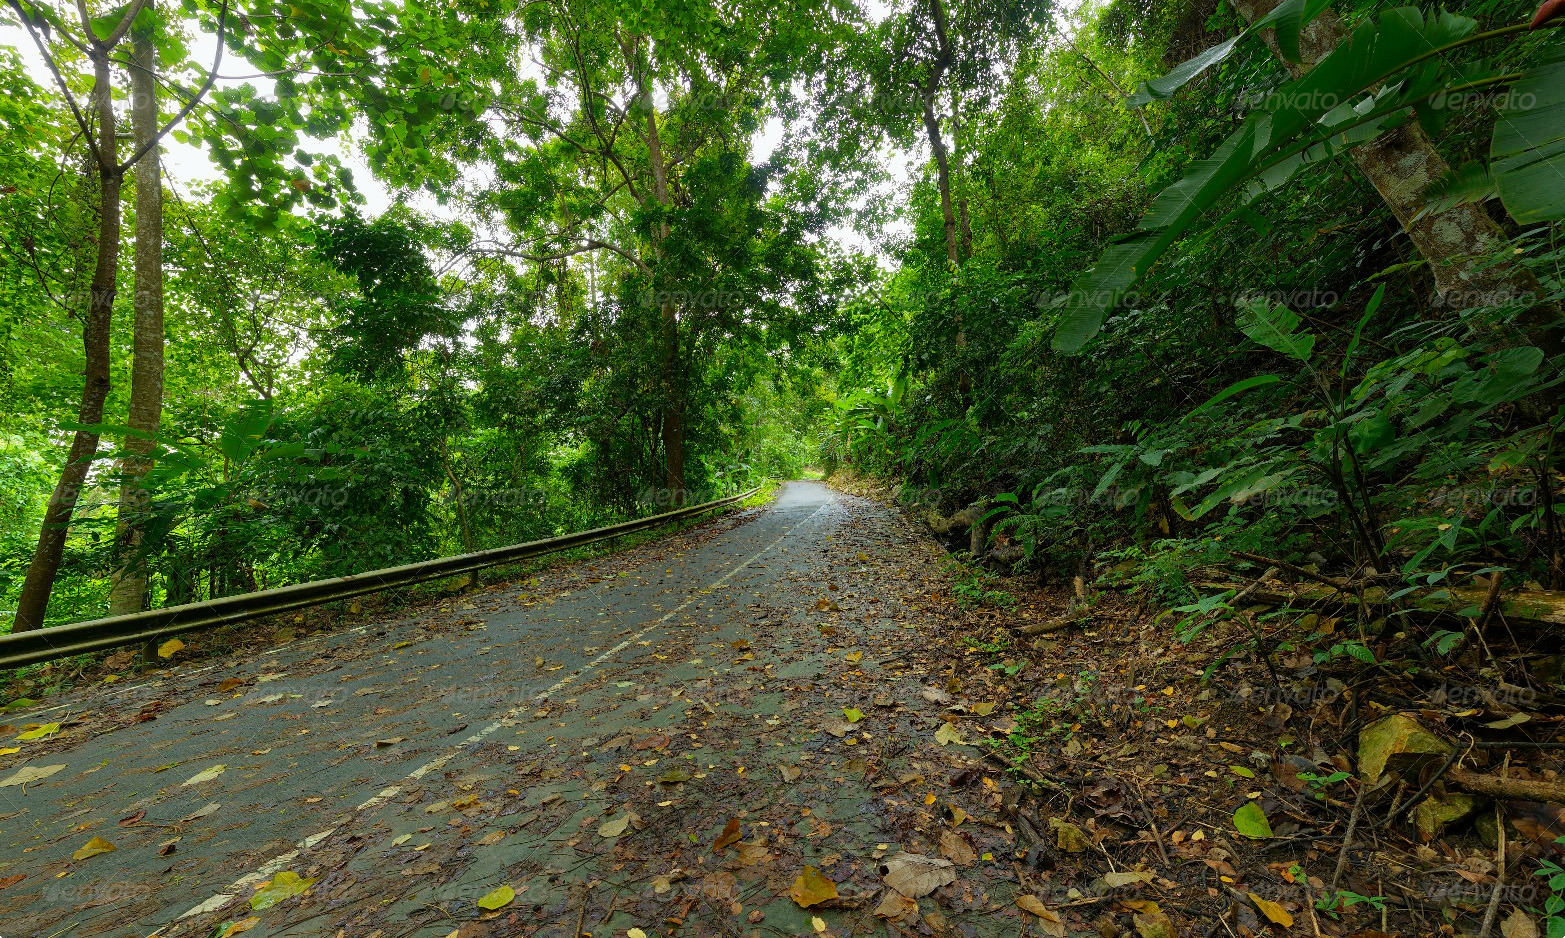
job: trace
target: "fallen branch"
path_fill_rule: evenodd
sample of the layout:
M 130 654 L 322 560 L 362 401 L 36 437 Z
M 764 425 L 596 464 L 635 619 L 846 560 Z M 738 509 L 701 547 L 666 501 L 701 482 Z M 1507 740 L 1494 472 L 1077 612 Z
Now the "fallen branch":
M 1299 577 L 1315 581 L 1341 592 L 1350 594 L 1351 584 L 1304 568 L 1287 562 L 1243 551 L 1229 550 L 1232 555 L 1247 560 L 1287 571 Z
M 1446 775 L 1452 783 L 1468 791 L 1498 799 L 1541 802 L 1565 805 L 1565 786 L 1555 783 L 1472 773 L 1454 766 Z
M 1018 634 L 1024 636 L 1033 636 L 1057 632 L 1091 619 L 1092 615 L 1076 617 L 1066 617 L 1017 627 L 1013 630 Z

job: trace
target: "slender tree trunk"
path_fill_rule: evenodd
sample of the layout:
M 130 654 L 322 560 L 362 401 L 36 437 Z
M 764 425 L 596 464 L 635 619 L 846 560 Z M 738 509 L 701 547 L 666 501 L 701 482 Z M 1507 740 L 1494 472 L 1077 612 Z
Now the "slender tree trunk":
M 942 0 L 930 0 L 930 8 L 939 51 L 922 88 L 922 122 L 935 159 L 943 229 L 949 266 L 953 270 L 959 269 L 964 260 L 963 240 L 970 246 L 971 237 L 966 225 L 967 215 L 964 201 L 959 222 L 953 196 L 953 182 L 950 156 L 935 109 L 935 103 L 954 54 L 950 40 L 946 11 Z M 972 382 L 964 361 L 958 377 L 958 388 L 964 408 L 970 401 Z M 959 352 L 967 347 L 967 338 L 963 319 L 959 310 L 955 314 L 956 335 L 955 340 Z M 956 90 L 951 89 L 952 101 L 956 102 Z
M 133 361 L 127 426 L 147 434 L 156 433 L 160 423 L 164 384 L 163 198 L 158 148 L 152 147 L 136 166 Z M 122 565 L 115 573 L 110 596 L 110 613 L 116 616 L 146 609 L 148 595 L 146 566 L 143 551 L 148 494 L 142 484 L 152 464 L 153 439 L 135 434 L 125 441 L 127 456 L 119 461 L 120 494 L 116 536 L 116 556 Z M 135 31 L 130 70 L 131 112 L 134 141 L 138 150 L 154 139 L 158 130 L 157 57 L 151 28 Z
M 78 424 L 89 426 L 101 423 L 111 383 L 110 335 L 121 239 L 121 193 L 124 172 L 118 165 L 111 68 L 108 50 L 95 49 L 92 56 L 94 65 L 93 104 L 97 119 L 97 157 L 98 209 L 97 256 L 89 292 L 89 304 L 83 328 L 85 368 L 82 400 L 78 413 Z M 23 583 L 11 631 L 27 631 L 43 626 L 52 587 L 60 567 L 70 523 L 98 447 L 99 433 L 89 430 L 78 430 L 46 510 L 36 548 Z
M 661 427 L 666 483 L 671 503 L 676 506 L 684 504 L 686 498 L 685 471 L 684 410 L 681 397 L 685 379 L 682 369 L 677 311 L 673 303 L 666 302 L 661 305 L 660 313 L 666 337 L 662 372 L 664 388 L 664 401 Z M 644 81 L 638 81 L 638 89 L 646 108 L 646 140 L 649 161 L 653 177 L 653 196 L 659 206 L 667 208 L 670 203 L 666 166 L 653 98 Z M 655 232 L 655 249 L 660 251 L 662 242 L 671 234 L 667 221 L 660 221 Z M 627 62 L 634 61 L 628 55 Z
M 1502 305 L 1522 298 L 1543 296 L 1540 283 L 1525 267 L 1509 259 L 1496 260 L 1509 240 L 1481 204 L 1467 204 L 1419 216 L 1427 204 L 1423 194 L 1429 186 L 1451 168 L 1422 127 L 1413 121 L 1351 150 L 1352 160 L 1389 207 L 1431 269 L 1440 305 L 1453 310 Z M 1283 62 L 1296 76 L 1303 74 L 1349 35 L 1337 15 L 1328 10 L 1302 30 L 1300 48 L 1304 64 Z M 1527 342 L 1553 355 L 1565 352 L 1559 309 L 1534 301 L 1516 320 Z M 1281 0 L 1235 0 L 1236 9 L 1250 23 L 1270 12 Z M 1268 32 L 1265 39 L 1276 52 L 1275 38 Z

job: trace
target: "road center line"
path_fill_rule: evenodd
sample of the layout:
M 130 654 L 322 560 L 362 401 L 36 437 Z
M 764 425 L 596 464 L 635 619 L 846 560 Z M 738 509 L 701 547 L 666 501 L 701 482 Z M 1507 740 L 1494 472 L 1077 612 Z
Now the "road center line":
M 706 592 L 722 586 L 831 504 L 827 502 L 794 524 L 760 550 L 669 612 L 522 704 L 512 708 L 478 731 L 458 743 L 453 750 L 422 765 L 405 776 L 401 783 L 384 789 L 354 808 L 356 814 L 377 806 L 403 793 L 406 785 L 442 768 L 460 754 L 463 748 L 482 741 L 502 727 L 512 722 L 516 716 L 574 682 L 701 599 Z M 220 909 L 241 896 L 249 889 L 267 880 L 343 826 L 338 824 L 304 838 L 292 850 L 275 857 L 231 883 L 221 892 L 190 908 L 166 925 L 150 933 L 149 938 L 157 938 L 187 919 Z

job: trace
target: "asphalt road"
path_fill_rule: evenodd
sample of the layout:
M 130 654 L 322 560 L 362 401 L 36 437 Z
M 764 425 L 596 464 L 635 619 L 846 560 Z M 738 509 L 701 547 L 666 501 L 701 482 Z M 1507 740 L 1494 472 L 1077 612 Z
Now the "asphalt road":
M 881 508 L 812 483 L 788 483 L 774 502 L 538 585 L 513 584 L 419 613 L 281 646 L 254 659 L 172 670 L 151 684 L 81 691 L 39 712 L 7 715 L 12 725 L 108 714 L 120 717 L 50 741 L 2 743 L 23 750 L 0 758 L 0 937 L 74 935 L 339 935 L 344 937 L 624 934 L 814 934 L 868 920 L 878 861 L 901 846 L 934 851 L 932 833 L 894 806 L 924 807 L 906 788 L 939 773 L 897 737 L 926 737 L 937 718 L 918 712 L 917 684 L 879 667 L 874 649 L 909 633 L 918 609 L 914 586 L 888 573 L 939 553 Z M 816 865 L 867 900 L 804 910 L 787 892 L 804 864 Z M 991 901 L 982 884 L 953 910 L 979 922 Z M 746 841 L 712 849 L 729 820 L 738 821 Z M 843 723 L 844 702 L 874 713 L 871 720 Z M 19 771 L 52 769 L 46 778 L 5 786 Z M 112 844 L 112 851 L 82 855 L 95 837 Z M 133 723 L 122 718 L 151 707 L 157 718 Z M 1014 925 L 963 932 L 1016 934 Z M 869 698 L 897 685 L 897 701 Z

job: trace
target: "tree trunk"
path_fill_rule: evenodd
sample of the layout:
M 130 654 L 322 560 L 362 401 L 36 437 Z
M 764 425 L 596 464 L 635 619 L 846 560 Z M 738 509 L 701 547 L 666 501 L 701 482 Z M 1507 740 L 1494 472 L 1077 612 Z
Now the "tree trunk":
M 1418 217 L 1427 204 L 1423 196 L 1428 186 L 1451 168 L 1422 127 L 1413 121 L 1350 150 L 1354 163 L 1382 197 L 1431 268 L 1440 306 L 1454 310 L 1503 305 L 1521 298 L 1543 296 L 1540 282 L 1525 267 L 1508 259 L 1496 261 L 1509 239 L 1481 204 L 1466 204 Z M 1300 49 L 1304 64 L 1283 62 L 1295 76 L 1302 75 L 1349 35 L 1341 20 L 1328 9 L 1301 32 Z M 1527 342 L 1552 356 L 1565 351 L 1558 309 L 1534 302 L 1516 320 Z M 1269 13 L 1281 0 L 1234 0 L 1237 10 L 1249 23 Z M 1268 31 L 1265 39 L 1276 53 L 1275 37 Z
M 96 166 L 98 197 L 97 256 L 89 292 L 89 305 L 83 327 L 85 368 L 82 400 L 78 413 L 78 423 L 85 426 L 100 425 L 111 384 L 110 335 L 121 239 L 121 193 L 124 172 L 118 165 L 109 50 L 95 49 L 92 56 L 94 65 L 93 105 L 97 111 L 98 131 Z M 91 430 L 78 430 L 45 513 L 39 539 L 22 586 L 11 631 L 27 631 L 43 626 L 52 587 L 60 567 L 72 517 L 98 447 L 99 434 Z
M 664 400 L 660 434 L 664 452 L 665 483 L 671 504 L 677 507 L 686 501 L 683 389 L 686 377 L 682 370 L 683 361 L 680 355 L 679 325 L 675 305 L 665 301 L 659 310 L 666 337 L 665 357 L 662 370 Z M 653 196 L 659 206 L 668 207 L 670 199 L 667 183 L 667 172 L 651 89 L 638 79 L 638 90 L 646 108 L 646 140 L 649 162 L 653 178 Z M 662 243 L 671 234 L 667 221 L 660 221 L 655 230 L 654 251 L 660 253 Z M 627 49 L 627 63 L 632 64 L 634 52 Z
M 949 155 L 935 110 L 935 103 L 952 56 L 948 35 L 946 14 L 942 0 L 929 0 L 939 51 L 921 88 L 923 125 L 936 162 L 937 180 L 948 261 L 954 267 L 960 264 L 958 225 L 953 205 Z
M 930 8 L 939 50 L 922 88 L 922 122 L 935 159 L 943 229 L 949 266 L 953 270 L 959 268 L 965 259 L 964 244 L 970 249 L 971 236 L 967 226 L 967 206 L 964 198 L 959 222 L 952 191 L 953 187 L 950 157 L 934 107 L 942 82 L 954 55 L 949 34 L 946 12 L 942 0 L 930 0 Z M 972 382 L 964 361 L 958 376 L 958 389 L 964 408 L 970 403 Z M 954 314 L 956 329 L 955 343 L 960 355 L 967 345 L 965 326 L 959 308 Z M 951 88 L 954 120 L 957 91 Z
M 159 429 L 164 386 L 164 299 L 162 257 L 163 222 L 161 178 L 158 147 L 153 146 L 136 166 L 133 361 L 127 426 L 150 435 Z M 132 435 L 124 442 L 127 455 L 119 461 L 120 495 L 116 534 L 116 557 L 122 565 L 115 573 L 110 596 L 110 615 L 120 615 L 143 611 L 148 599 L 146 564 L 143 549 L 148 495 L 142 483 L 152 464 L 153 440 L 148 436 Z M 157 57 L 151 28 L 135 31 L 131 60 L 131 116 L 136 150 L 151 144 L 158 130 Z

